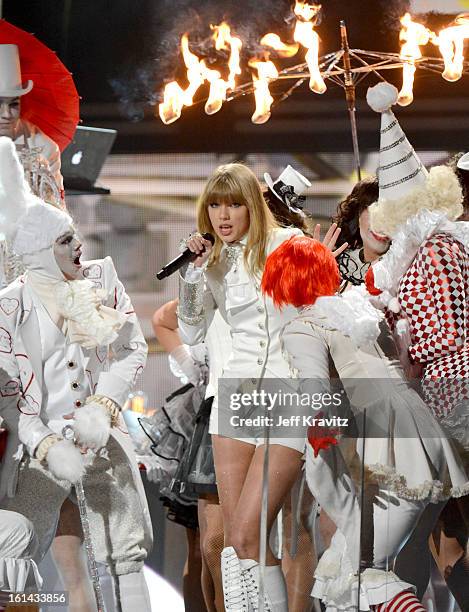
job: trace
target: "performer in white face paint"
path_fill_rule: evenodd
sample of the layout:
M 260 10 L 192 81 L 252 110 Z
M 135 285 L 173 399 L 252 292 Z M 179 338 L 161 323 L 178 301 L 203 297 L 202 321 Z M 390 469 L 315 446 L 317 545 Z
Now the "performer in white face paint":
M 14 251 L 21 256 L 27 272 L 0 293 L 0 373 L 3 398 L 0 411 L 9 433 L 0 479 L 0 495 L 2 507 L 20 512 L 33 523 L 39 540 L 38 560 L 45 554 L 54 536 L 60 508 L 70 494 L 71 484 L 82 478 L 87 500 L 91 534 L 98 561 L 108 564 L 116 580 L 116 598 L 123 611 L 151 610 L 142 569 L 152 538 L 148 510 L 135 456 L 119 411 L 145 363 L 147 348 L 131 303 L 117 277 L 111 258 L 81 263 L 81 245 L 68 214 L 41 201 L 30 193 L 11 139 L 0 138 L 0 228 L 11 242 Z M 85 456 L 71 441 L 63 439 L 62 432 L 66 424 L 72 424 L 79 446 L 95 450 Z

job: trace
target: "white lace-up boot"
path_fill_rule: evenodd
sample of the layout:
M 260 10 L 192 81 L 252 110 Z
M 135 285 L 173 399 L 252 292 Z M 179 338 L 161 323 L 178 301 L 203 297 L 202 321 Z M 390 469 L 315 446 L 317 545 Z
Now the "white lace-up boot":
M 241 570 L 240 562 L 233 547 L 225 547 L 221 554 L 221 560 L 222 578 L 225 608 L 226 612 L 251 612 L 252 608 L 249 606 L 249 602 Z
M 264 612 L 288 612 L 288 600 L 285 580 L 280 566 L 268 566 L 265 568 L 264 585 Z M 244 583 L 249 600 L 250 610 L 257 612 L 259 609 L 259 563 L 251 559 L 243 559 L 239 561 L 241 567 Z

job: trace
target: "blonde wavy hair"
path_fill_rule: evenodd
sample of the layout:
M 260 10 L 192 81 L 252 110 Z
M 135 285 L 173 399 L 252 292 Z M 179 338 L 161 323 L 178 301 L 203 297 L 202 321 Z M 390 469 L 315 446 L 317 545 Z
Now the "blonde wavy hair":
M 209 267 L 215 265 L 219 262 L 223 242 L 216 234 L 209 217 L 208 209 L 210 204 L 223 202 L 243 204 L 247 207 L 249 214 L 249 225 L 246 248 L 244 254 L 246 269 L 253 275 L 261 275 L 264 266 L 266 257 L 266 248 L 271 230 L 279 226 L 264 200 L 260 184 L 252 171 L 242 163 L 232 163 L 219 166 L 208 180 L 197 203 L 197 221 L 199 233 L 211 232 L 215 237 L 215 242 L 208 263 Z

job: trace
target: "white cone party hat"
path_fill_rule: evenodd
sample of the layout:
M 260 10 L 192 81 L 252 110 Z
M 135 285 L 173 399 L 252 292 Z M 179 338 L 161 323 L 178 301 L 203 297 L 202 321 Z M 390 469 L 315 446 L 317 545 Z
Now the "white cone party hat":
M 398 90 L 391 84 L 383 82 L 368 89 L 367 102 L 374 111 L 381 113 L 380 145 L 378 177 L 379 183 L 379 201 L 370 207 L 370 219 L 373 230 L 392 237 L 403 223 L 424 208 L 431 210 L 443 210 L 451 218 L 455 219 L 462 213 L 460 188 L 457 178 L 452 170 L 445 166 L 438 166 L 427 171 L 411 145 L 390 107 L 397 102 Z

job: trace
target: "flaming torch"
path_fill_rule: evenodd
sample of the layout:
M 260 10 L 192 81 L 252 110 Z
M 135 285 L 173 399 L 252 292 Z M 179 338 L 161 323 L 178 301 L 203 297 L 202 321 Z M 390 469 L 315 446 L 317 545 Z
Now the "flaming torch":
M 444 71 L 442 77 L 449 81 L 456 81 L 460 79 L 462 75 L 464 67 L 464 40 L 469 37 L 469 13 L 465 13 L 457 16 L 453 25 L 442 30 L 434 40 L 435 44 L 439 44 L 439 48 L 444 60 Z
M 319 70 L 319 36 L 314 30 L 314 26 L 316 25 L 321 7 L 321 4 L 311 4 L 297 0 L 294 11 L 297 18 L 297 22 L 294 33 L 294 40 L 307 49 L 305 58 L 310 74 L 310 80 L 309 85 L 310 89 L 316 93 L 321 94 L 325 92 L 327 88 Z
M 401 90 L 399 93 L 398 102 L 401 106 L 408 106 L 413 100 L 413 89 L 414 77 L 416 69 L 416 61 L 423 57 L 419 47 L 427 44 L 434 35 L 431 31 L 421 24 L 413 21 L 410 14 L 406 13 L 401 19 L 402 28 L 400 34 L 400 40 L 404 41 L 400 53 L 400 57 L 403 61 L 403 82 Z
M 165 86 L 164 93 L 164 98 L 162 103 L 160 103 L 158 109 L 161 120 L 164 124 L 168 125 L 180 118 L 184 104 L 183 100 L 184 96 L 184 92 L 176 81 L 172 81 Z
M 284 58 L 289 58 L 294 56 L 298 52 L 299 48 L 299 44 L 287 44 L 283 42 L 277 34 L 273 33 L 268 33 L 260 40 L 260 44 L 264 46 L 270 47 L 276 51 L 278 56 Z
M 240 61 L 240 55 L 242 46 L 242 42 L 240 38 L 232 36 L 231 33 L 230 27 L 226 22 L 222 22 L 220 25 L 216 26 L 211 25 L 211 29 L 214 31 L 213 38 L 216 50 L 230 50 L 230 56 L 228 62 L 229 74 L 227 82 L 227 88 L 234 89 L 236 85 L 235 80 L 236 76 L 241 74 Z
M 258 124 L 266 123 L 271 115 L 270 109 L 273 101 L 269 88 L 269 81 L 278 77 L 278 71 L 272 61 L 261 61 L 256 59 L 249 61 L 249 66 L 257 71 L 257 76 L 253 73 L 253 78 L 254 94 L 256 107 L 251 119 L 253 123 Z

